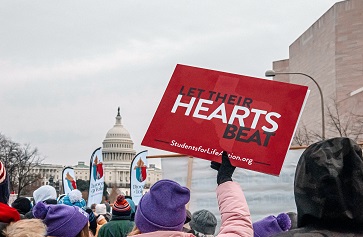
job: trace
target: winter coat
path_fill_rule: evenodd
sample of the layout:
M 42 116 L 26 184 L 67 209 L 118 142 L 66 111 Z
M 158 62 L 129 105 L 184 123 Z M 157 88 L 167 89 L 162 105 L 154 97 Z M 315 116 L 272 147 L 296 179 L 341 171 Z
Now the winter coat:
M 355 142 L 348 138 L 340 137 L 315 143 L 308 147 L 301 156 L 296 169 L 294 187 L 295 200 L 297 208 L 297 228 L 273 236 L 276 237 L 295 237 L 299 236 L 320 237 L 326 236 L 333 237 L 352 237 L 363 236 L 363 165 L 362 150 Z
M 128 233 L 130 233 L 134 226 L 134 222 L 130 221 L 130 217 L 116 216 L 112 216 L 112 218 L 109 222 L 100 227 L 98 234 L 98 237 L 126 237 Z
M 217 197 L 222 220 L 221 224 L 220 233 L 216 236 L 221 237 L 238 237 L 242 236 L 247 237 L 253 236 L 252 222 L 250 216 L 249 209 L 245 197 L 239 184 L 234 182 L 229 181 L 219 185 L 217 188 Z M 157 231 L 143 234 L 135 235 L 135 237 L 194 237 L 194 234 L 175 231 Z

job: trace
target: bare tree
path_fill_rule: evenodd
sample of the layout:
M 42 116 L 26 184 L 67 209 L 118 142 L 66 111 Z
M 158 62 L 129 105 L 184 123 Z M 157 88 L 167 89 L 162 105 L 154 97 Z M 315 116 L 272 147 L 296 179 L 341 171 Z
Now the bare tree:
M 336 134 L 341 137 L 348 137 L 356 141 L 363 135 L 363 122 L 362 115 L 353 114 L 355 113 L 352 110 L 344 113 L 342 113 L 335 99 L 332 104 L 332 105 L 327 108 L 328 116 L 328 129 L 332 134 Z
M 327 120 L 327 129 L 329 132 L 330 137 L 338 137 L 336 136 L 345 137 L 349 137 L 357 142 L 363 138 L 363 115 L 355 114 L 352 109 L 343 113 L 335 99 L 327 108 L 327 112 L 326 116 Z M 313 130 L 309 130 L 304 124 L 298 128 L 294 136 L 293 140 L 293 144 L 302 146 L 303 145 L 308 145 L 312 143 L 317 141 L 322 140 L 321 134 Z
M 8 177 L 10 177 L 10 189 L 12 190 L 14 189 L 13 184 L 11 181 L 11 177 L 15 176 L 17 163 L 16 165 L 16 156 L 18 155 L 20 147 L 19 144 L 14 142 L 10 139 L 6 137 L 2 134 L 0 132 L 0 159 L 4 164 L 5 167 L 7 171 Z
M 40 156 L 38 152 L 37 148 L 33 148 L 28 144 L 22 146 L 17 143 L 6 137 L 0 133 L 0 158 L 6 168 L 10 183 L 10 191 L 17 192 L 19 196 L 23 190 L 30 185 L 38 180 L 39 177 L 33 173 L 34 166 L 40 165 L 43 159 Z
M 16 174 L 11 177 L 12 178 L 11 182 L 17 186 L 17 191 L 18 195 L 20 195 L 24 189 L 33 183 L 37 181 L 38 177 L 34 174 L 33 170 L 36 166 L 40 165 L 43 160 L 40 156 L 37 148 L 33 148 L 28 144 L 23 145 L 25 146 L 20 147 L 16 156 L 15 163 L 17 164 L 16 167 Z
M 308 145 L 318 140 L 318 138 L 315 134 L 308 130 L 305 124 L 304 124 L 298 128 L 295 133 L 293 140 L 293 144 L 296 145 L 302 146 L 304 145 Z

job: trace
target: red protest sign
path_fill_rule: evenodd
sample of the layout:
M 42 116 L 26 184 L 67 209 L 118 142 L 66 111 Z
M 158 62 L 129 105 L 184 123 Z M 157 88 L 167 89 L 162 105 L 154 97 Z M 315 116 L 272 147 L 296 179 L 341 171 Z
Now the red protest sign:
M 171 78 L 160 103 L 142 142 L 142 145 L 210 160 L 221 162 L 221 154 L 223 150 L 227 151 L 232 164 L 236 166 L 269 174 L 279 175 L 284 160 L 292 139 L 293 134 L 305 100 L 308 94 L 308 88 L 304 86 L 268 80 L 178 64 Z

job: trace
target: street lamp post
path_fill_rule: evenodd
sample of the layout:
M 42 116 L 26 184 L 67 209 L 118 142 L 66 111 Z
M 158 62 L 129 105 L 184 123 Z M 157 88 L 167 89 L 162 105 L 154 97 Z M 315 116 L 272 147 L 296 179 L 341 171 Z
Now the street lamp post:
M 305 74 L 306 73 L 294 72 L 276 72 L 273 70 L 268 70 L 265 72 L 265 76 L 268 77 L 273 77 L 280 74 L 288 74 L 297 75 L 301 75 L 305 76 L 309 78 L 315 83 L 318 88 L 320 94 L 321 100 L 322 122 L 322 140 L 325 140 L 325 128 L 324 103 L 323 95 L 321 87 L 319 85 L 315 79 L 309 75 Z

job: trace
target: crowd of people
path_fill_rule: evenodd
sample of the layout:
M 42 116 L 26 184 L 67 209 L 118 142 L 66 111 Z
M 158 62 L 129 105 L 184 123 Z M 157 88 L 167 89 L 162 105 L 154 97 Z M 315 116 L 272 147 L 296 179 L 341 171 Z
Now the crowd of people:
M 186 206 L 190 199 L 190 190 L 174 181 L 165 179 L 157 182 L 151 187 L 150 191 L 145 193 L 136 207 L 131 197 L 120 194 L 112 205 L 105 203 L 92 205 L 88 207 L 80 191 L 76 189 L 65 195 L 58 196 L 53 186 L 46 185 L 42 186 L 33 192 L 34 204 L 28 198 L 18 197 L 9 207 L 9 181 L 5 166 L 0 162 L 0 236 L 13 237 L 42 237 L 47 236 L 70 237 L 120 237 L 129 236 L 150 237 L 154 236 L 163 237 L 208 237 L 217 236 L 221 237 L 246 236 L 264 237 L 303 236 L 363 236 L 363 165 L 362 150 L 352 139 L 341 137 L 317 142 L 311 145 L 302 154 L 297 165 L 295 176 L 294 191 L 297 210 L 293 212 L 281 213 L 277 215 L 272 214 L 258 221 L 252 222 L 249 208 L 243 192 L 239 184 L 232 180 L 235 167 L 231 165 L 227 153 L 223 151 L 221 163 L 211 162 L 211 168 L 217 171 L 217 187 L 216 192 L 221 218 L 221 227 L 217 230 L 217 219 L 210 211 L 203 209 L 190 213 Z

